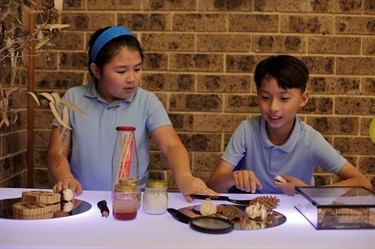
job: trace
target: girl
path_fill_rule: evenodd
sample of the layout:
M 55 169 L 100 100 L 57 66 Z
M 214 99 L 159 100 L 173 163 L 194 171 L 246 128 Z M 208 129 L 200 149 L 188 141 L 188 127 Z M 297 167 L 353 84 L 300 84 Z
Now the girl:
M 82 194 L 82 189 L 93 190 L 111 190 L 111 162 L 117 126 L 136 126 L 135 136 L 140 160 L 140 180 L 143 187 L 148 177 L 149 153 L 149 133 L 165 157 L 180 190 L 188 202 L 192 201 L 190 194 L 196 193 L 213 195 L 217 194 L 208 188 L 201 179 L 192 176 L 190 169 L 188 154 L 175 131 L 162 104 L 154 94 L 139 87 L 142 77 L 142 68 L 144 56 L 138 40 L 130 31 L 121 26 L 113 26 L 98 30 L 91 36 L 88 53 L 89 57 L 88 69 L 94 79 L 93 83 L 72 88 L 67 91 L 64 97 L 87 112 L 88 116 L 79 114 L 73 111 L 69 112 L 70 126 L 73 130 L 66 133 L 68 143 L 64 144 L 63 153 L 59 152 L 62 145 L 59 139 L 60 134 L 55 122 L 52 131 L 48 150 L 47 161 L 49 170 L 56 182 L 53 190 L 57 192 L 64 188 L 70 188 L 78 195 Z

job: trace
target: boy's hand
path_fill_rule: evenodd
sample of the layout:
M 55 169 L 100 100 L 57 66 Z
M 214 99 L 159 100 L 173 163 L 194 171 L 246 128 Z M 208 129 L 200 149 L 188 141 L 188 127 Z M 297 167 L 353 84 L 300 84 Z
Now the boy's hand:
M 257 188 L 262 190 L 262 185 L 255 175 L 253 171 L 245 170 L 237 170 L 239 171 L 234 171 L 232 174 L 234 183 L 237 188 L 243 191 L 254 193 L 255 193 Z
M 274 181 L 274 185 L 280 189 L 283 193 L 291 196 L 295 195 L 295 187 L 298 186 L 308 186 L 308 185 L 299 179 L 291 176 L 285 175 L 281 176 L 287 181 L 286 183 L 282 183 L 275 180 Z

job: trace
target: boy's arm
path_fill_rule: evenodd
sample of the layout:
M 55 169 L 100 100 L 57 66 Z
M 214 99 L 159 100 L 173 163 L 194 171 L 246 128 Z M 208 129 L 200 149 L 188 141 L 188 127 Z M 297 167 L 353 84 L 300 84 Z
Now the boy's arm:
M 219 163 L 207 182 L 207 186 L 215 191 L 220 192 L 227 192 L 229 188 L 233 186 L 234 184 L 233 176 L 232 175 L 234 167 L 232 165 L 225 161 L 221 159 Z
M 362 186 L 371 190 L 372 186 L 369 180 L 357 169 L 349 162 L 347 161 L 343 167 L 337 174 L 337 176 L 342 180 L 340 181 L 332 184 L 329 186 Z

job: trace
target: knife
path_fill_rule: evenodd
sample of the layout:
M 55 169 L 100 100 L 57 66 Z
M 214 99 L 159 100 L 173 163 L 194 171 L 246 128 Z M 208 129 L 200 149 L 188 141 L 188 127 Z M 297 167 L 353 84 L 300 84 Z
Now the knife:
M 199 199 L 204 200 L 208 198 L 214 201 L 227 201 L 235 204 L 244 205 L 248 205 L 251 200 L 240 200 L 232 199 L 227 196 L 220 195 L 220 196 L 201 195 L 198 194 L 193 194 L 190 196 L 194 199 Z

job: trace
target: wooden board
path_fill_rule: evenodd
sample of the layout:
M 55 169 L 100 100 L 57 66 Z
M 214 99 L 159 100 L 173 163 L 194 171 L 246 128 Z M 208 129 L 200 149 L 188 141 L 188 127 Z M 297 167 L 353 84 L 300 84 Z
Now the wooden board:
M 54 204 L 49 204 L 37 202 L 18 202 L 13 205 L 13 212 L 14 218 L 19 219 L 32 219 L 49 218 L 53 217 L 53 213 L 59 210 L 60 210 L 60 203 Z
M 59 203 L 61 200 L 61 194 L 57 193 L 50 192 L 46 191 L 26 191 L 22 192 L 22 201 L 25 202 L 33 202 L 49 204 Z

